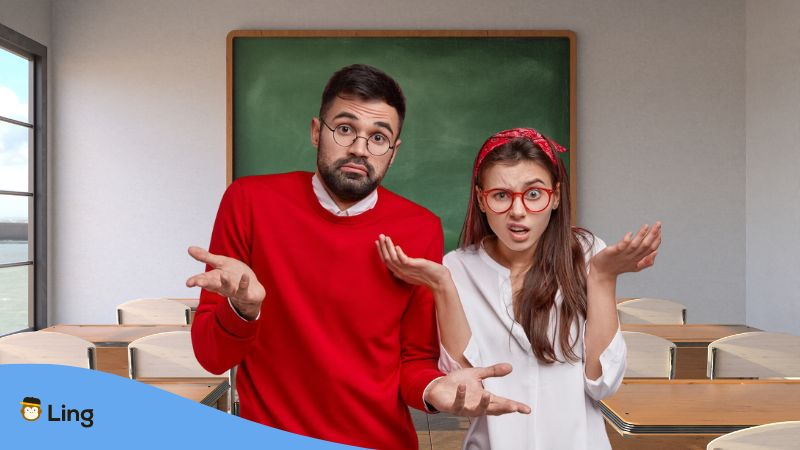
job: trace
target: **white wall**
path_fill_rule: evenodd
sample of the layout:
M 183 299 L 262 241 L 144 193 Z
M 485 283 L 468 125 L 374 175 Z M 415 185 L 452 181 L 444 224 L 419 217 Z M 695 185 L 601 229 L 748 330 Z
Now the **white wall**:
M 800 3 L 793 0 L 748 1 L 746 29 L 747 144 L 746 148 L 747 202 L 747 290 L 746 315 L 748 323 L 758 328 L 800 334 L 800 218 Z
M 562 1 L 558 0 L 489 2 L 474 0 L 380 2 L 364 0 L 337 2 L 172 0 L 134 2 L 61 0 L 53 4 L 55 55 L 55 126 L 53 244 L 50 253 L 55 272 L 51 294 L 55 322 L 112 322 L 114 304 L 136 297 L 161 295 L 191 296 L 183 284 L 186 277 L 202 268 L 184 255 L 188 244 L 206 244 L 225 181 L 225 36 L 230 30 L 249 28 L 315 29 L 328 28 L 423 29 L 427 28 L 572 29 L 578 36 L 579 219 L 582 223 L 610 242 L 644 222 L 664 221 L 665 239 L 655 270 L 622 278 L 619 296 L 649 295 L 679 299 L 688 305 L 690 322 L 745 322 L 745 76 L 745 6 L 743 0 Z
M 51 25 L 51 0 L 0 0 L 0 23 L 46 46 L 50 47 Z

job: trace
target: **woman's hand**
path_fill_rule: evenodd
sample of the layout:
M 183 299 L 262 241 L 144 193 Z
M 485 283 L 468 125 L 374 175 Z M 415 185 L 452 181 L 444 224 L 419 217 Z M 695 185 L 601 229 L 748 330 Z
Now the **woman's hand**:
M 375 242 L 380 255 L 383 261 L 396 277 L 410 284 L 424 285 L 432 289 L 438 289 L 449 277 L 449 271 L 442 265 L 423 258 L 412 258 L 406 255 L 400 247 L 393 244 L 392 239 L 382 234 Z
M 622 240 L 611 246 L 607 247 L 590 259 L 590 275 L 616 278 L 620 274 L 628 272 L 636 272 L 646 269 L 654 264 L 658 249 L 662 239 L 661 223 L 657 222 L 652 228 L 645 224 L 633 237 L 629 231 Z

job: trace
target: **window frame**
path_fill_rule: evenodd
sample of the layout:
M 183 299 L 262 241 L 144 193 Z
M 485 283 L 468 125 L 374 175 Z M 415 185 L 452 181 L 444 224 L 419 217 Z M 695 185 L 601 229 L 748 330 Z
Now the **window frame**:
M 32 91 L 29 98 L 30 124 L 7 118 L 0 118 L 4 122 L 26 127 L 32 129 L 33 143 L 32 161 L 29 160 L 29 171 L 32 163 L 33 183 L 28 182 L 33 191 L 27 196 L 15 191 L 2 191 L 3 194 L 33 197 L 33 212 L 29 219 L 29 241 L 29 245 L 33 245 L 33 269 L 28 279 L 28 327 L 11 332 L 36 330 L 48 327 L 47 312 L 47 242 L 47 105 L 47 47 L 0 23 L 0 47 L 30 60 L 33 66 L 31 77 Z M 30 263 L 20 264 L 0 264 L 0 268 L 31 265 Z

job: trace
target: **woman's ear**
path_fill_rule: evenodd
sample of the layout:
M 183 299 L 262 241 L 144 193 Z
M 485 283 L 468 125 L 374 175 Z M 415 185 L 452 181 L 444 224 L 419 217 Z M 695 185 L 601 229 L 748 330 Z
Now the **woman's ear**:
M 481 195 L 481 191 L 479 187 L 475 185 L 475 194 L 479 208 L 481 212 L 485 213 L 485 206 L 483 202 L 483 196 Z
M 552 210 L 556 210 L 560 204 L 560 182 L 555 185 L 552 195 L 552 197 L 551 201 L 553 206 L 552 205 Z

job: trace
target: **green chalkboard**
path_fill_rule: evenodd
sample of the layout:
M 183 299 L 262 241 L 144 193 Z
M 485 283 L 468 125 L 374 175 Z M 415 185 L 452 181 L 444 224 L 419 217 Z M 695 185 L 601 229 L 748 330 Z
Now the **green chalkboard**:
M 321 94 L 327 80 L 337 69 L 355 63 L 369 64 L 384 70 L 399 82 L 407 98 L 407 113 L 401 138 L 402 142 L 394 164 L 383 181 L 385 187 L 428 208 L 443 220 L 446 250 L 455 249 L 468 202 L 471 168 L 476 154 L 484 140 L 497 131 L 515 127 L 534 127 L 571 150 L 561 156 L 572 174 L 573 212 L 575 208 L 575 156 L 574 35 L 570 32 L 295 32 L 236 31 L 228 35 L 228 181 L 241 176 L 299 170 L 314 171 L 316 155 L 309 138 L 310 121 L 318 112 Z

